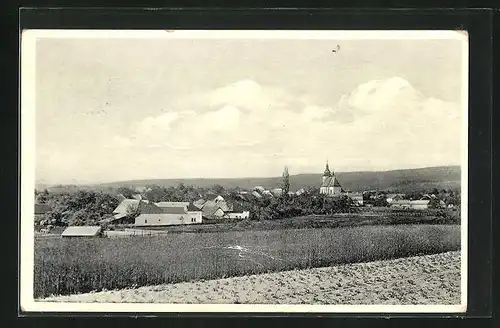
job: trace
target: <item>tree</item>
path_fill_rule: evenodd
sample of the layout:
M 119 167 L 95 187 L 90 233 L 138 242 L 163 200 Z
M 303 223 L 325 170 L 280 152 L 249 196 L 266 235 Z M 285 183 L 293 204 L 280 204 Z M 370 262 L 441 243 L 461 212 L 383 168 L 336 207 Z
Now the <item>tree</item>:
M 225 190 L 224 187 L 219 184 L 217 184 L 213 186 L 213 191 L 218 195 L 224 194 Z
M 49 201 L 50 197 L 50 195 L 47 189 L 44 189 L 44 191 L 40 193 L 37 193 L 35 190 L 35 198 L 37 203 L 41 204 L 45 204 Z
M 290 189 L 290 180 L 289 175 L 288 168 L 289 167 L 285 166 L 284 171 L 282 177 L 282 188 L 283 196 L 287 197 Z
M 131 199 L 135 193 L 136 192 L 132 189 L 128 187 L 124 186 L 117 188 L 117 192 L 120 194 L 121 194 L 126 198 Z

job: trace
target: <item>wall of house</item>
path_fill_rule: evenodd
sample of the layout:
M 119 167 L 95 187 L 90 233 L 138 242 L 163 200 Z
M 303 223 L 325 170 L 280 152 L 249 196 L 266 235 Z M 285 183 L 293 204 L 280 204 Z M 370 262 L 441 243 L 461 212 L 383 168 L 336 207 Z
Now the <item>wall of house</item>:
M 190 216 L 190 223 L 202 223 L 202 212 L 200 211 L 188 211 L 188 215 Z M 194 221 L 194 222 L 191 221 L 195 220 Z
M 171 225 L 192 224 L 198 224 L 202 223 L 201 212 L 189 212 L 186 214 L 142 214 L 138 216 L 135 220 L 135 225 L 144 226 Z
M 218 218 L 222 218 L 224 215 L 225 214 L 223 210 L 219 208 L 219 209 L 214 212 L 213 216 L 217 217 Z

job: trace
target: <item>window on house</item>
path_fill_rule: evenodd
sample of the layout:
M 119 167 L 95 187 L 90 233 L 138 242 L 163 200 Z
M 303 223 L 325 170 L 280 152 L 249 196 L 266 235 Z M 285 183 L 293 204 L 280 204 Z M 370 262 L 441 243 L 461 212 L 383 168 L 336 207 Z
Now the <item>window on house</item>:
M 147 223 L 147 219 L 145 219 L 144 223 Z

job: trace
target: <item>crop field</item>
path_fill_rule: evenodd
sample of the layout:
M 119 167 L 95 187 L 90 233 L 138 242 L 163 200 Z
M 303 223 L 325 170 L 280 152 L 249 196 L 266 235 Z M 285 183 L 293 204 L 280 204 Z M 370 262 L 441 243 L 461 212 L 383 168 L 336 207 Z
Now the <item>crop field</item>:
M 145 237 L 81 239 L 45 238 L 35 239 L 34 298 L 40 298 L 55 295 L 64 295 L 123 288 L 238 276 L 252 274 L 318 267 L 325 267 L 337 264 L 354 263 L 452 251 L 460 249 L 460 225 L 401 225 L 397 226 L 364 226 L 345 228 L 289 229 L 261 231 L 241 231 L 206 233 L 178 234 Z
M 284 304 L 379 305 L 383 304 L 402 305 L 455 305 L 460 303 L 461 293 L 461 261 L 460 250 L 442 253 L 389 260 L 348 264 L 328 267 L 285 271 L 219 279 L 141 287 L 44 298 L 48 302 L 125 303 L 237 304 Z

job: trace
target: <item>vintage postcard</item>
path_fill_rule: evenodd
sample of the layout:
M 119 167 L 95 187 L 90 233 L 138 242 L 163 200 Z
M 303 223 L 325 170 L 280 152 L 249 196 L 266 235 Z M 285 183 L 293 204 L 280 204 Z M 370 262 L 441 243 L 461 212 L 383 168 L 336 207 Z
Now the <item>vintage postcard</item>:
M 20 304 L 23 311 L 96 312 L 367 312 L 372 313 L 465 312 L 467 305 L 467 195 L 468 37 L 465 31 L 403 31 L 83 30 L 25 30 L 21 38 L 21 205 Z

